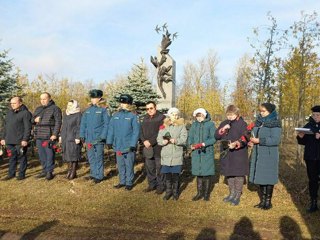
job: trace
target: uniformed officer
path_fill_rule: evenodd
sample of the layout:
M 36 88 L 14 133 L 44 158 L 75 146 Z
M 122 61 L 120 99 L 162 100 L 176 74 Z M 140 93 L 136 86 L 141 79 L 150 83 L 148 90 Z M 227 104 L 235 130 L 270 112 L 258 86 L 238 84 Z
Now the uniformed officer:
M 111 119 L 108 134 L 107 142 L 108 146 L 112 147 L 116 153 L 117 167 L 118 165 L 120 183 L 113 187 L 118 189 L 124 187 L 128 191 L 132 190 L 133 186 L 134 170 L 134 164 L 136 148 L 139 136 L 140 128 L 138 117 L 134 112 L 133 99 L 130 95 L 126 94 L 122 94 L 119 99 L 120 105 L 119 111 L 115 113 Z
M 110 117 L 107 110 L 105 106 L 105 101 L 102 97 L 104 93 L 100 90 L 94 89 L 89 91 L 89 95 L 91 99 L 90 107 L 85 110 L 82 116 L 80 127 L 80 139 L 86 144 L 88 157 L 90 166 L 90 176 L 86 179 L 92 179 L 94 183 L 100 183 L 104 178 L 104 145 L 106 141 L 107 137 L 108 128 Z

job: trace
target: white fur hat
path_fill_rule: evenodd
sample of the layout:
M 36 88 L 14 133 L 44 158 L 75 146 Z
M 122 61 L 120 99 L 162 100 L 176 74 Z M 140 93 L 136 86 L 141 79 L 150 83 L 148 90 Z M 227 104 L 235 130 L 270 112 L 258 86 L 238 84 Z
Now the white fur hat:
M 167 115 L 172 115 L 173 113 L 180 114 L 180 113 L 179 109 L 178 109 L 174 107 L 173 107 L 169 109 L 167 113 Z
M 199 113 L 203 114 L 205 118 L 207 115 L 207 111 L 203 108 L 200 108 L 196 109 L 193 113 L 194 118 L 198 113 Z

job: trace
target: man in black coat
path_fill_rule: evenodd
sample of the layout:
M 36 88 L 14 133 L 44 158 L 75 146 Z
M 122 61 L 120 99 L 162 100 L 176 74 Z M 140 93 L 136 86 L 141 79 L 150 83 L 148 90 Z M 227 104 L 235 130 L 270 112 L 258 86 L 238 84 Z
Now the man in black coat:
M 298 132 L 297 139 L 298 144 L 304 145 L 304 159 L 306 163 L 308 179 L 309 181 L 309 185 L 310 207 L 306 210 L 310 213 L 317 211 L 318 209 L 317 203 L 318 199 L 319 180 L 320 158 L 320 105 L 311 107 L 312 114 L 308 122 L 304 127 L 311 130 L 312 134 L 306 134 L 302 132 Z
M 53 147 L 55 144 L 59 134 L 62 122 L 62 116 L 61 109 L 57 106 L 56 106 L 49 93 L 45 92 L 40 95 L 41 106 L 37 107 L 32 118 L 32 122 L 35 126 L 34 127 L 34 136 L 38 150 L 40 161 L 43 169 L 41 173 L 36 178 L 45 178 L 49 180 L 53 179 L 54 161 L 54 151 Z
M 156 193 L 161 194 L 164 190 L 164 175 L 160 173 L 161 165 L 161 155 L 160 157 L 161 147 L 157 143 L 157 138 L 160 126 L 162 125 L 165 117 L 164 115 L 157 111 L 156 107 L 156 103 L 152 101 L 148 101 L 146 105 L 146 109 L 147 113 L 143 119 L 141 126 L 141 131 L 140 138 L 144 145 L 143 151 L 145 159 L 145 167 L 147 175 L 148 183 L 148 187 L 143 191 L 148 192 L 155 190 L 157 190 Z
M 19 97 L 12 97 L 10 103 L 11 109 L 7 112 L 2 133 L 1 139 L 1 145 L 5 146 L 6 144 L 7 149 L 7 153 L 9 157 L 9 167 L 8 176 L 3 180 L 9 180 L 15 177 L 16 171 L 17 162 L 20 162 L 18 180 L 24 180 L 27 166 L 27 156 L 26 154 L 27 150 L 28 142 L 30 138 L 32 125 L 31 120 L 32 114 L 28 110 L 26 106 L 22 103 L 22 99 Z

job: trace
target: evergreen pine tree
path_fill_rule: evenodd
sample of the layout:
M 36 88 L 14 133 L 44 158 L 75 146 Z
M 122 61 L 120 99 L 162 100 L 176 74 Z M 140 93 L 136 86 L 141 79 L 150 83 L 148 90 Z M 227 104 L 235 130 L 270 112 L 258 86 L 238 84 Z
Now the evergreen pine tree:
M 8 59 L 8 51 L 4 50 L 6 51 L 0 52 L 0 115 L 3 116 L 5 115 L 8 108 L 8 101 L 12 96 L 17 94 L 21 89 L 21 88 L 18 84 L 18 71 L 14 72 L 14 64 L 13 64 L 11 59 Z
M 134 100 L 134 104 L 136 105 L 138 109 L 143 106 L 149 101 L 154 101 L 156 102 L 159 97 L 156 92 L 153 88 L 151 82 L 148 78 L 148 70 L 142 59 L 139 64 L 134 64 L 128 77 L 128 81 L 126 85 L 118 91 L 116 93 L 110 103 L 111 108 L 115 109 L 118 105 L 118 100 L 121 94 L 128 94 L 132 96 Z

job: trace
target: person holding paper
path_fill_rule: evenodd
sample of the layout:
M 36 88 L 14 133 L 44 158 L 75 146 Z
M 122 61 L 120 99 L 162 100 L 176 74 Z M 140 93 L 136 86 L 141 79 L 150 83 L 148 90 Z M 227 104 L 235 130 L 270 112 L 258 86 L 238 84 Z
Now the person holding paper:
M 310 213 L 314 212 L 318 210 L 317 201 L 318 196 L 319 182 L 320 156 L 320 104 L 311 108 L 312 115 L 309 119 L 308 123 L 303 128 L 308 128 L 315 134 L 307 134 L 298 131 L 297 138 L 298 144 L 305 146 L 304 151 L 304 159 L 306 163 L 308 179 L 309 183 L 310 207 L 306 210 Z

